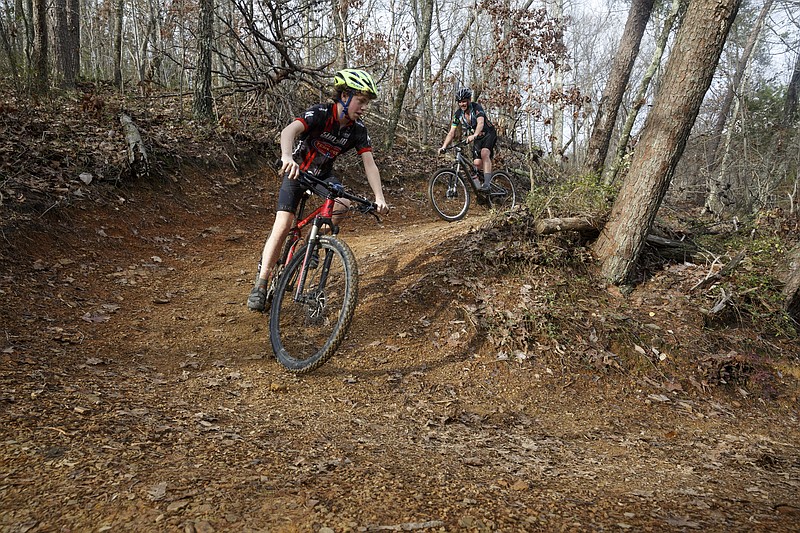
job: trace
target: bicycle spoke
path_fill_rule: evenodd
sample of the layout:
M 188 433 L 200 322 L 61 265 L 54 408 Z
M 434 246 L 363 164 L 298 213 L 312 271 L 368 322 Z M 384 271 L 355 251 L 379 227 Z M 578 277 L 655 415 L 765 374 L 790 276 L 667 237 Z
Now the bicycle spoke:
M 451 170 L 446 169 L 436 172 L 429 182 L 429 197 L 433 207 L 437 214 L 443 219 L 449 221 L 454 221 L 459 220 L 465 216 L 470 203 L 470 194 L 466 185 L 460 177 Z
M 279 284 L 270 318 L 270 331 L 273 347 L 280 362 L 290 370 L 297 372 L 305 372 L 317 367 L 334 353 L 345 334 L 355 308 L 357 275 L 354 256 L 345 244 L 333 237 L 321 238 L 320 264 L 315 268 L 306 269 L 306 276 L 301 293 L 296 292 L 303 261 L 303 252 L 286 268 L 290 275 Z

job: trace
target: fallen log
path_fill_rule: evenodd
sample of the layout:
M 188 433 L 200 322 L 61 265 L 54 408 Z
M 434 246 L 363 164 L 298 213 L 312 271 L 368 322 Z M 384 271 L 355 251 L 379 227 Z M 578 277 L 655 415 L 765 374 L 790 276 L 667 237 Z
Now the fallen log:
M 124 113 L 120 115 L 120 120 L 127 145 L 128 157 L 129 164 L 134 172 L 137 176 L 149 175 L 149 163 L 146 150 L 140 134 L 131 117 Z
M 546 219 L 539 219 L 534 222 L 534 232 L 539 235 L 546 235 L 564 231 L 576 231 L 589 238 L 598 236 L 600 230 L 599 223 L 591 217 L 558 217 Z M 686 241 L 670 239 L 651 234 L 646 237 L 645 243 L 659 255 L 664 258 L 679 261 L 690 260 L 697 249 L 693 243 Z
M 678 261 L 684 261 L 691 260 L 694 254 L 697 250 L 696 246 L 692 243 L 687 241 L 670 239 L 651 234 L 646 237 L 645 242 L 650 247 L 660 256 L 666 259 Z
M 535 232 L 540 235 L 544 235 L 551 234 L 562 231 L 575 231 L 586 234 L 599 234 L 599 229 L 591 218 L 581 217 L 569 217 L 565 218 L 561 218 L 539 219 L 535 221 L 534 228 Z

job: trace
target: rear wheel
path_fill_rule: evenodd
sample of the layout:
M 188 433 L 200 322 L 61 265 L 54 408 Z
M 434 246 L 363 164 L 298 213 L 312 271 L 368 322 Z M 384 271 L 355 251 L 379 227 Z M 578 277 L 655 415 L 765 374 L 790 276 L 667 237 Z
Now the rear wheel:
M 450 169 L 441 169 L 435 172 L 429 183 L 428 193 L 433 208 L 439 217 L 450 222 L 461 220 L 466 214 L 470 205 L 471 197 L 468 187 L 461 177 Z
M 279 362 L 291 372 L 300 373 L 310 372 L 324 363 L 333 355 L 346 335 L 356 307 L 358 276 L 355 258 L 347 245 L 333 236 L 320 237 L 317 247 L 319 255 L 318 266 L 306 268 L 302 291 L 297 291 L 299 281 L 303 272 L 307 246 L 299 249 L 284 271 L 277 284 L 270 312 L 270 334 L 273 350 Z
M 515 189 L 513 183 L 508 174 L 503 171 L 498 171 L 493 173 L 492 177 L 491 186 L 489 193 L 489 201 L 492 208 L 502 212 L 510 210 L 515 206 L 516 200 Z

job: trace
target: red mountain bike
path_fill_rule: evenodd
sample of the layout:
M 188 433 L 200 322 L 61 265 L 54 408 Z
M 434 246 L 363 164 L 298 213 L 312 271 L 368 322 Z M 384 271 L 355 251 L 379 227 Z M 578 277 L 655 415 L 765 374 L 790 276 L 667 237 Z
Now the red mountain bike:
M 376 204 L 362 197 L 347 192 L 341 184 L 327 182 L 302 171 L 298 179 L 307 189 L 300 202 L 280 258 L 272 272 L 268 285 L 267 302 L 269 309 L 269 328 L 272 347 L 278 361 L 288 370 L 295 373 L 310 372 L 324 363 L 335 353 L 347 333 L 357 304 L 358 269 L 355 257 L 347 244 L 338 237 L 339 227 L 332 222 L 335 206 L 344 198 L 351 201 L 351 210 L 372 214 L 379 221 Z M 325 197 L 323 204 L 304 218 L 303 212 L 311 191 Z M 304 240 L 302 230 L 310 225 L 309 235 Z M 328 228 L 331 234 L 322 235 Z

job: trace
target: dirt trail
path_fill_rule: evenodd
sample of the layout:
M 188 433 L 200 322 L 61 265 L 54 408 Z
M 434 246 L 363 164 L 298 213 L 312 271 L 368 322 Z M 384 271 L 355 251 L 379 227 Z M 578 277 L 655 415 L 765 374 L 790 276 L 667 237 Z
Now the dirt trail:
M 800 444 L 796 406 L 706 396 L 666 396 L 608 377 L 572 379 L 533 361 L 504 360 L 481 345 L 481 336 L 455 295 L 457 264 L 445 239 L 479 226 L 477 213 L 452 226 L 433 219 L 418 196 L 393 190 L 396 207 L 384 228 L 367 219 L 350 221 L 342 234 L 359 259 L 361 300 L 350 334 L 336 357 L 317 371 L 301 378 L 288 374 L 269 356 L 266 317 L 246 311 L 245 302 L 269 212 L 254 195 L 252 183 L 223 184 L 172 196 L 129 190 L 121 207 L 77 212 L 23 239 L 4 255 L 0 289 L 4 301 L 0 417 L 0 529 L 10 532 L 67 531 L 597 531 L 793 531 L 800 518 Z

